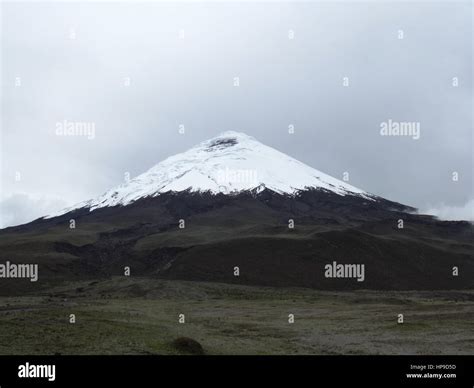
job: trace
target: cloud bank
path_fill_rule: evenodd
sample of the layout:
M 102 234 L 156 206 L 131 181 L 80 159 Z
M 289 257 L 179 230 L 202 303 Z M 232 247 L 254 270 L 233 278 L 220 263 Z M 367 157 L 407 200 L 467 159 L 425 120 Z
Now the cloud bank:
M 461 220 L 474 221 L 474 198 L 463 205 L 459 206 L 452 206 L 441 204 L 435 207 L 431 207 L 424 211 L 423 210 L 423 214 L 428 214 L 433 215 L 442 220 Z
M 0 228 L 19 225 L 29 222 L 63 208 L 67 207 L 68 203 L 61 198 L 36 194 L 21 193 L 15 193 L 4 198 L 0 202 Z

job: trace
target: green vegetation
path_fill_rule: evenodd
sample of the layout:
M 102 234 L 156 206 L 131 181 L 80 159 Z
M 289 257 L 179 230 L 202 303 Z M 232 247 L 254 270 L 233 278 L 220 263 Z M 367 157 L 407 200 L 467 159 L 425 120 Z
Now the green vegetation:
M 104 281 L 70 283 L 53 289 L 19 297 L 0 297 L 0 354 L 197 354 L 201 344 L 205 354 L 474 354 L 474 343 L 472 324 L 474 317 L 474 291 L 381 292 L 371 291 L 333 292 L 304 289 L 273 288 L 139 278 L 114 278 Z M 397 317 L 400 313 L 404 315 L 404 324 L 397 324 Z M 295 324 L 288 323 L 288 314 L 295 314 Z M 179 314 L 185 314 L 185 324 L 178 324 Z M 75 314 L 76 324 L 69 323 L 70 314 Z

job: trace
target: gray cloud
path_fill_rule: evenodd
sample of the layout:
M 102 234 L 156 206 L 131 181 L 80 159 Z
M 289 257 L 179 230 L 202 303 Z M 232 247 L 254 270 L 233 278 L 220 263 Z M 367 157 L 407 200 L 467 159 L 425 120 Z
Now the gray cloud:
M 320 170 L 338 178 L 349 171 L 351 184 L 386 198 L 424 209 L 435 202 L 457 207 L 473 199 L 472 156 L 472 3 L 401 3 L 309 3 L 171 3 L 52 3 L 4 3 L 2 23 L 3 112 L 2 119 L 2 199 L 18 193 L 37 193 L 70 204 L 96 196 L 122 181 L 126 171 L 135 176 L 167 157 L 226 130 L 239 130 Z M 420 122 L 421 139 L 380 136 L 380 123 L 388 120 Z M 56 136 L 56 124 L 64 120 L 86 122 L 95 124 L 95 138 L 91 140 L 84 136 Z M 235 76 L 240 77 L 240 88 L 231 86 Z M 185 125 L 186 135 L 178 135 L 178 125 Z M 452 182 L 452 171 L 459 172 L 459 181 Z M 288 135 L 289 124 L 295 125 L 295 135 Z M 452 87 L 453 76 L 459 79 L 459 87 Z M 341 85 L 345 76 L 349 77 L 349 87 Z M 293 40 L 287 39 L 290 28 L 295 34 Z M 21 173 L 21 181 L 14 180 L 16 171 Z M 403 30 L 404 38 L 398 39 L 398 30 Z M 184 30 L 184 39 L 179 39 L 179 30 Z M 22 86 L 14 86 L 18 76 Z
M 474 221 L 474 198 L 465 204 L 461 206 L 451 206 L 443 204 L 436 207 L 432 207 L 428 208 L 421 213 L 437 216 L 435 217 L 445 220 L 463 220 Z
M 19 225 L 52 213 L 59 208 L 63 208 L 66 206 L 66 202 L 60 198 L 54 197 L 47 197 L 43 195 L 34 195 L 26 193 L 16 193 L 9 196 L 0 201 L 0 228 L 13 225 Z

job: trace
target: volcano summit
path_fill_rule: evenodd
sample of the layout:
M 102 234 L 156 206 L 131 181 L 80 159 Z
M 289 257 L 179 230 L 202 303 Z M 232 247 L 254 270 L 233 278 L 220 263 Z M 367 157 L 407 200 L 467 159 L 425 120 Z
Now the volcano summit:
M 282 195 L 293 195 L 302 190 L 317 189 L 341 195 L 356 195 L 372 201 L 374 196 L 310 167 L 289 156 L 259 142 L 252 137 L 238 132 L 228 131 L 214 138 L 201 143 L 185 152 L 168 158 L 137 177 L 116 188 L 111 189 L 99 197 L 62 211 L 66 212 L 76 208 L 84 207 L 94 210 L 100 208 L 121 205 L 128 205 L 142 198 L 155 197 L 164 193 L 189 191 L 215 194 L 220 193 L 234 195 L 247 191 L 260 192 L 266 189 Z

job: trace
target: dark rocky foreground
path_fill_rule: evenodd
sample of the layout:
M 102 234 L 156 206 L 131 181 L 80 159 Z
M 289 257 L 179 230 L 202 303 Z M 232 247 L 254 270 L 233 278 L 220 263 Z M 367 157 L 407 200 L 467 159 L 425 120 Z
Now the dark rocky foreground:
M 129 206 L 98 209 L 93 212 L 82 209 L 49 220 L 38 220 L 22 226 L 0 230 L 0 262 L 39 263 L 39 280 L 36 284 L 24 279 L 0 280 L 0 292 L 7 294 L 50 286 L 65 281 L 105 278 L 124 274 L 124 267 L 129 267 L 132 275 L 160 278 L 282 287 L 306 287 L 325 290 L 371 289 L 406 290 L 472 289 L 474 285 L 473 228 L 468 222 L 441 222 L 429 216 L 416 215 L 411 208 L 379 198 L 375 202 L 356 196 L 342 197 L 325 191 L 306 191 L 295 197 L 283 196 L 265 190 L 261 194 L 245 193 L 234 196 L 188 193 L 170 194 L 140 200 Z M 364 264 L 366 280 L 325 278 L 325 265 L 334 261 L 341 264 Z M 69 219 L 75 219 L 76 229 L 69 229 Z M 459 267 L 458 276 L 453 276 L 453 267 Z M 290 218 L 295 223 L 294 229 L 288 227 Z M 398 228 L 399 220 L 403 220 L 403 229 Z M 184 228 L 179 228 L 180 220 L 184 220 Z M 235 276 L 235 267 L 239 267 L 239 276 Z

